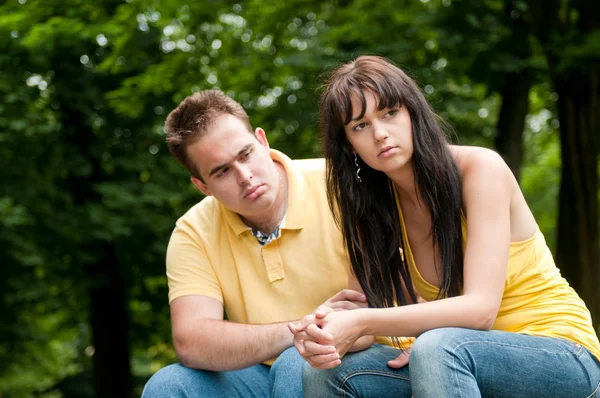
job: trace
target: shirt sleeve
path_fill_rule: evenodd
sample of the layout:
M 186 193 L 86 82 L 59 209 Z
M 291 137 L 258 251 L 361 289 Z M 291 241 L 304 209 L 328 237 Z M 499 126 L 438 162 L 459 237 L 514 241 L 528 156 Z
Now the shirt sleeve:
M 213 266 L 211 263 L 206 249 L 206 245 L 201 236 L 188 225 L 184 223 L 178 223 L 169 241 L 166 259 L 166 264 L 169 292 L 169 303 L 179 297 L 190 295 L 200 295 L 213 298 L 223 303 L 223 297 L 222 290 Z

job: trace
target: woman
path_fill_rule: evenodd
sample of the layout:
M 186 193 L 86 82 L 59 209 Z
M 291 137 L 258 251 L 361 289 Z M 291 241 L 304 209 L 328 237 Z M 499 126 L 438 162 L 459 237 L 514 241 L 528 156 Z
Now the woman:
M 304 367 L 305 396 L 331 396 L 498 397 L 596 397 L 600 392 L 600 345 L 584 303 L 559 273 L 537 224 L 510 169 L 496 152 L 482 148 L 449 145 L 439 121 L 415 83 L 397 67 L 380 57 L 364 56 L 335 70 L 326 86 L 320 102 L 320 119 L 327 163 L 329 201 L 343 231 L 353 270 L 348 286 L 365 292 L 370 308 L 334 312 L 323 309 L 291 326 L 297 349 L 314 368 Z M 364 351 L 341 358 L 349 351 L 356 351 L 372 345 L 371 336 L 417 337 L 410 351 L 410 362 L 391 347 L 375 345 Z M 420 295 L 426 302 L 415 305 Z

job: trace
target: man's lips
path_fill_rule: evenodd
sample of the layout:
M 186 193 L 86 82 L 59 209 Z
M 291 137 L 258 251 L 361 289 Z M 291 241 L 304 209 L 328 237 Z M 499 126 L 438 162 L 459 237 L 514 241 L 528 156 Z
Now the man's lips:
M 263 184 L 258 184 L 260 185 L 256 185 L 248 189 L 244 195 L 244 198 L 252 198 L 252 197 L 257 195 L 261 193 L 260 192 L 259 189 L 265 185 Z
M 396 148 L 399 148 L 396 146 L 387 146 L 381 150 L 378 155 L 378 157 L 384 157 L 393 153 Z

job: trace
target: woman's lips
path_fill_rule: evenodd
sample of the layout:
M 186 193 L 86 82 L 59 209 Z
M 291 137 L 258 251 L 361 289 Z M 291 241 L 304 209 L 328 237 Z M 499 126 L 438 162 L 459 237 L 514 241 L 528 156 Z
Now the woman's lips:
M 383 149 L 378 155 L 378 157 L 383 158 L 391 156 L 397 152 L 399 148 L 396 146 L 388 146 L 384 148 Z

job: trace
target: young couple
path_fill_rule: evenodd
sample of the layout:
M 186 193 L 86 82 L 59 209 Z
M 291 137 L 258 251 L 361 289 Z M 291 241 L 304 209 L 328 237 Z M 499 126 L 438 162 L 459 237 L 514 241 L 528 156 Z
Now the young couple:
M 211 99 L 199 105 L 189 97 L 166 120 L 171 151 L 190 172 L 195 185 L 216 200 L 205 199 L 179 220 L 170 242 L 167 265 L 175 346 L 183 365 L 173 365 L 158 372 L 147 384 L 144 396 L 252 396 L 445 397 L 598 397 L 600 378 L 600 344 L 584 303 L 561 275 L 513 175 L 500 156 L 488 149 L 450 145 L 439 121 L 415 83 L 405 73 L 384 58 L 363 56 L 334 70 L 320 100 L 320 127 L 324 145 L 325 171 L 319 161 L 293 162 L 279 152 L 269 150 L 263 129 L 252 131 L 246 115 L 234 101 L 235 113 Z M 404 350 L 374 343 L 376 336 L 388 336 Z M 271 367 L 261 363 L 283 352 Z M 348 288 L 334 295 L 342 283 Z M 224 307 L 230 321 L 222 321 Z M 333 220 L 341 227 L 341 237 Z

